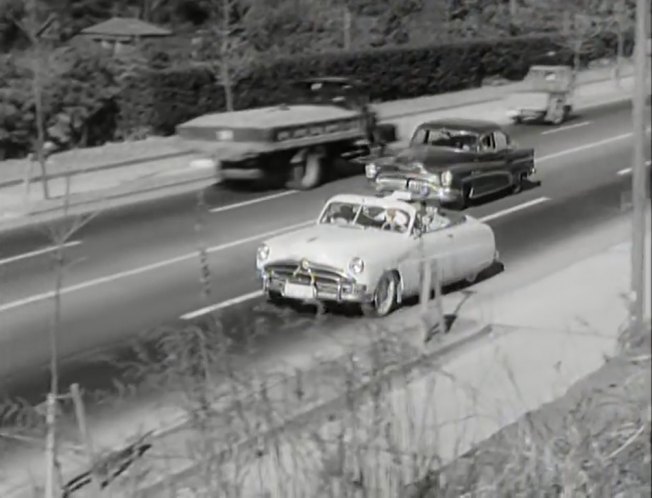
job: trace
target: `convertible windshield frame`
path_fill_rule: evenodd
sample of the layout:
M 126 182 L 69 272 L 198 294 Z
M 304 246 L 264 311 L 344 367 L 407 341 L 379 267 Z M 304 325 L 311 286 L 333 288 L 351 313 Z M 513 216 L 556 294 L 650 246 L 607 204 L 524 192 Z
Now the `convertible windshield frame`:
M 332 200 L 327 203 L 322 210 L 318 219 L 318 224 L 363 230 L 381 230 L 384 222 L 377 224 L 374 215 L 369 216 L 364 210 L 378 210 L 378 217 L 389 210 L 393 210 L 399 212 L 407 219 L 407 223 L 403 225 L 402 231 L 396 228 L 384 231 L 400 235 L 409 234 L 414 226 L 415 218 L 409 210 L 404 208 L 392 205 L 382 205 L 382 204 L 340 200 Z M 349 214 L 344 216 L 342 222 L 333 221 L 331 217 L 337 213 L 331 212 L 333 208 L 349 210 Z M 363 218 L 369 221 L 366 223 L 362 222 Z

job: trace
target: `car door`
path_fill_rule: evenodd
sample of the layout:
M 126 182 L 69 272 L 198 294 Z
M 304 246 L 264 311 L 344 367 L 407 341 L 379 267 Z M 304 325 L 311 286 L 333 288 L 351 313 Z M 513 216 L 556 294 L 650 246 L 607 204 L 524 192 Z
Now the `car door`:
M 424 218 L 423 228 L 419 242 L 416 247 L 416 259 L 420 259 L 424 256 L 432 260 L 436 260 L 439 267 L 442 284 L 453 282 L 458 271 L 456 262 L 454 232 L 446 229 L 451 222 L 446 218 L 438 215 L 435 208 L 430 208 L 427 214 Z M 431 269 L 435 270 L 435 265 L 433 264 Z
M 476 161 L 478 165 L 472 176 L 472 197 L 479 197 L 493 193 L 509 187 L 512 181 L 512 177 L 509 171 L 508 164 L 510 160 L 510 150 L 507 137 L 502 131 L 495 131 L 486 133 L 480 136 L 478 155 Z

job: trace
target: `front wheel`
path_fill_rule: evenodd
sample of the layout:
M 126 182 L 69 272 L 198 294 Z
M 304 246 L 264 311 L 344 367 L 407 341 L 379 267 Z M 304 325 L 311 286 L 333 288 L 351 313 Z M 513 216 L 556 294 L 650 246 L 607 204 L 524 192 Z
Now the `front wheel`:
M 513 184 L 511 188 L 512 194 L 517 194 L 521 192 L 522 192 L 524 183 L 527 177 L 526 173 L 522 172 L 514 175 L 514 179 Z
M 321 184 L 323 178 L 325 158 L 322 152 L 313 150 L 305 152 L 301 160 L 296 164 L 290 165 L 289 176 L 286 186 L 289 188 L 299 190 L 309 190 L 315 188 Z
M 460 196 L 453 202 L 451 207 L 456 210 L 460 211 L 464 210 L 468 207 L 469 201 L 470 192 L 470 188 L 468 185 L 464 185 L 460 192 Z
M 369 303 L 362 303 L 361 308 L 364 315 L 370 317 L 384 317 L 390 314 L 396 308 L 398 301 L 398 294 L 399 282 L 395 273 L 386 273 L 381 278 L 374 292 L 373 300 Z

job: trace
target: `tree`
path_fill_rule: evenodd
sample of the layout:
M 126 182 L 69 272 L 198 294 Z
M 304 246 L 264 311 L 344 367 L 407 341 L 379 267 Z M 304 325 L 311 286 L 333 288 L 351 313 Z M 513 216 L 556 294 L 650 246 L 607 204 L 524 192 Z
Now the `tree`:
M 32 74 L 32 79 L 31 83 L 34 106 L 34 115 L 36 131 L 36 140 L 32 149 L 40 168 L 43 193 L 45 199 L 50 198 L 46 163 L 47 157 L 45 127 L 45 119 L 43 109 L 43 72 L 46 67 L 46 50 L 43 37 L 56 18 L 50 14 L 43 22 L 40 7 L 36 0 L 30 0 L 23 11 L 18 12 L 24 15 L 23 19 L 15 18 L 14 23 L 19 26 L 30 42 L 30 55 Z
M 224 93 L 226 111 L 233 111 L 235 107 L 234 88 L 240 78 L 245 77 L 249 65 L 253 59 L 252 49 L 245 38 L 244 19 L 250 9 L 250 4 L 243 0 L 210 0 L 207 6 L 210 10 L 210 22 L 201 39 L 200 58 L 214 70 L 217 79 Z

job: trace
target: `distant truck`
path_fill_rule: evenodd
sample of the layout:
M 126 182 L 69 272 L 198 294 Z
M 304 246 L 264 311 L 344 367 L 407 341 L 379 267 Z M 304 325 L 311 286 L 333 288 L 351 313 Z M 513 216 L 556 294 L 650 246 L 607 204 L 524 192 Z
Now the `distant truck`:
M 573 102 L 576 83 L 575 75 L 571 66 L 555 65 L 536 65 L 531 67 L 524 80 L 524 88 L 511 95 L 507 99 L 508 110 L 507 114 L 514 123 L 532 122 L 544 122 L 556 125 L 561 124 L 568 119 L 573 109 Z
M 302 190 L 312 189 L 321 184 L 338 164 L 344 161 L 353 165 L 353 160 L 383 150 L 386 144 L 396 141 L 396 128 L 390 124 L 379 124 L 375 113 L 371 110 L 368 95 L 361 83 L 347 78 L 335 77 L 323 77 L 300 80 L 290 84 L 291 100 L 277 106 L 205 115 L 177 126 L 177 135 L 193 149 L 201 152 L 214 163 L 218 181 L 250 181 Z

